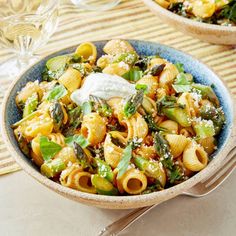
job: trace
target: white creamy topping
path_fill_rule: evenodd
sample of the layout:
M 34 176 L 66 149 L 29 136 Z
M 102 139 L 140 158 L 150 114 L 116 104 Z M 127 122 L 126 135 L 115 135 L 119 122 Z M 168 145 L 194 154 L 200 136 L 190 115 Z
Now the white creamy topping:
M 86 78 L 81 88 L 76 90 L 71 94 L 71 98 L 73 102 L 74 102 L 78 105 L 80 105 L 84 102 L 89 100 L 89 95 L 93 95 L 101 98 L 107 100 L 113 97 L 124 97 L 135 93 L 135 85 L 130 83 L 121 77 L 120 76 L 101 73 L 93 73 L 86 77 Z

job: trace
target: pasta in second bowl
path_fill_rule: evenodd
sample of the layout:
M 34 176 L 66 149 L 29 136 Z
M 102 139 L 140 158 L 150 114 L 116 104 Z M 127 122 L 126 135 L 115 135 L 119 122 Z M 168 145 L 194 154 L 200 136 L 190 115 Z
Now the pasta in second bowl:
M 87 204 L 108 208 L 132 208 L 149 205 L 171 198 L 179 194 L 213 172 L 221 163 L 233 144 L 234 111 L 229 93 L 217 76 L 203 64 L 179 51 L 158 44 L 140 41 L 111 40 L 91 43 L 84 43 L 78 46 L 63 50 L 49 56 L 37 63 L 23 74 L 10 89 L 4 103 L 3 130 L 10 149 L 23 169 L 45 185 L 65 196 Z
M 205 23 L 206 22 L 210 22 L 209 17 L 204 20 L 199 16 L 201 15 L 205 17 L 205 10 L 208 14 L 210 12 L 209 5 L 215 4 L 220 5 L 224 3 L 229 3 L 230 1 L 212 1 L 198 0 L 190 1 L 180 0 L 176 1 L 168 0 L 142 0 L 150 9 L 154 13 L 165 23 L 188 35 L 210 43 L 228 45 L 236 45 L 236 27 L 234 23 L 232 26 L 218 25 L 217 24 Z M 185 6 L 182 11 L 180 5 L 184 2 L 186 2 L 187 8 L 190 7 L 192 12 L 193 10 L 191 4 L 195 3 L 197 10 L 195 8 L 195 15 L 199 15 L 198 17 L 194 17 L 186 18 L 188 17 L 185 11 Z M 232 9 L 232 13 L 230 13 L 234 19 L 235 23 L 235 14 L 236 4 Z M 167 9 L 172 2 L 174 6 L 172 11 L 168 10 Z M 229 9 L 228 8 L 224 11 L 226 12 L 227 10 L 229 15 Z M 235 0 L 232 0 L 231 2 L 235 4 Z M 193 12 L 189 15 L 192 16 Z M 187 2 L 192 2 L 190 4 Z M 214 11 L 215 6 L 213 6 Z M 211 18 L 215 18 L 215 16 Z

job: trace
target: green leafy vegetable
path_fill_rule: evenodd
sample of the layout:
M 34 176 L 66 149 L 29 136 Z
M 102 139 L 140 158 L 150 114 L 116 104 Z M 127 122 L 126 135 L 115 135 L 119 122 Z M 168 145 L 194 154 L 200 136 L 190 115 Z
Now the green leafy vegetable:
M 187 92 L 191 90 L 192 88 L 191 83 L 192 78 L 188 78 L 190 77 L 189 75 L 191 74 L 186 74 L 181 72 L 181 73 L 178 74 L 176 78 L 175 82 L 172 86 L 175 90 L 178 93 Z
M 184 72 L 184 69 L 183 64 L 179 63 L 176 63 L 175 65 L 177 68 L 179 72 L 180 73 Z
M 62 85 L 56 85 L 53 89 L 48 92 L 46 96 L 46 100 L 50 101 L 57 100 L 58 100 L 66 95 L 67 95 L 68 92 L 67 92 L 66 88 Z
M 136 82 L 142 78 L 143 74 L 143 72 L 139 70 L 135 69 L 132 69 L 130 70 L 123 75 L 121 76 L 124 78 L 129 81 L 131 81 Z
M 137 93 L 128 97 L 127 98 L 125 101 L 124 109 L 124 113 L 127 118 L 130 118 L 131 116 L 135 114 L 135 113 L 142 103 L 144 94 L 143 90 L 138 90 Z
M 72 136 L 70 136 L 65 138 L 65 143 L 70 146 L 74 146 L 73 145 L 74 142 L 78 144 L 83 148 L 86 148 L 89 144 L 88 140 L 81 135 L 76 135 L 76 134 Z
M 124 150 L 120 161 L 117 167 L 118 171 L 117 179 L 118 177 L 118 179 L 122 177 L 122 176 L 126 171 L 130 162 L 130 161 L 132 157 L 132 146 L 130 143 Z
M 40 150 L 42 154 L 43 159 L 46 161 L 47 161 L 54 157 L 62 148 L 60 145 L 52 141 L 49 141 L 49 139 L 47 137 L 43 136 L 40 137 L 40 143 L 39 141 L 40 146 Z

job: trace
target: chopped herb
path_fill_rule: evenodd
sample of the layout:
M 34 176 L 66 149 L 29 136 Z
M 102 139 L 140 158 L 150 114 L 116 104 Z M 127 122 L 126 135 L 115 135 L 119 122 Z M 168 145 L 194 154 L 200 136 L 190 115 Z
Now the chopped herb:
M 86 148 L 89 144 L 88 140 L 81 135 L 75 135 L 71 136 L 65 138 L 65 143 L 70 146 L 74 146 L 73 145 L 74 142 L 78 144 L 83 148 Z
M 42 154 L 43 159 L 46 161 L 47 161 L 54 157 L 62 148 L 60 145 L 52 141 L 48 141 L 50 140 L 45 136 L 41 136 L 40 139 L 40 143 L 39 141 L 40 146 L 40 150 Z
M 140 70 L 134 69 L 132 69 L 130 70 L 123 75 L 121 76 L 124 78 L 129 81 L 137 82 L 137 81 L 141 79 L 143 75 L 143 72 Z

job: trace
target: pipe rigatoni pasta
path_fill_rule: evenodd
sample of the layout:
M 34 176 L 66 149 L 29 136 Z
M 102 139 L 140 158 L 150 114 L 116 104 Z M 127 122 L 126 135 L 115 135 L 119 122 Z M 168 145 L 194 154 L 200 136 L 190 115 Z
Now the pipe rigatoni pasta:
M 95 45 L 89 42 L 79 45 L 75 52 L 49 59 L 46 63 L 42 81 L 28 82 L 16 96 L 16 104 L 22 112 L 22 119 L 12 125 L 16 139 L 23 153 L 29 157 L 38 167 L 42 174 L 66 187 L 92 194 L 115 195 L 126 195 L 145 194 L 162 190 L 186 180 L 207 166 L 210 158 L 217 146 L 217 136 L 224 126 L 225 117 L 216 95 L 210 86 L 197 83 L 191 74 L 185 72 L 182 62 L 174 64 L 156 55 L 151 56 L 139 55 L 128 41 L 121 40 L 111 40 L 104 47 L 105 55 L 97 58 L 97 49 Z M 168 1 L 162 1 L 163 5 Z

